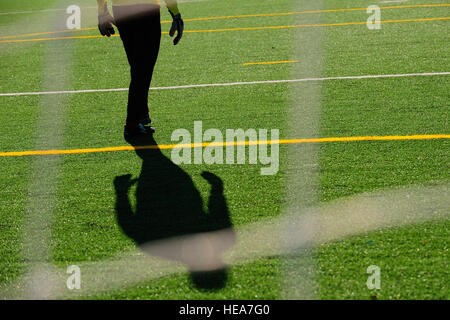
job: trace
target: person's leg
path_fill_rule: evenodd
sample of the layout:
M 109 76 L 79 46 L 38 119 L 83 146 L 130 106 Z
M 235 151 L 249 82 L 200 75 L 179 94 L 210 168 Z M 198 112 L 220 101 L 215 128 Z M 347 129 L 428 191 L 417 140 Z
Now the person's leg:
M 137 5 L 133 6 L 118 6 L 113 8 L 117 26 L 125 49 L 130 67 L 131 78 L 129 92 L 127 112 L 127 126 L 131 127 L 137 127 L 139 123 L 148 124 L 149 122 L 148 93 L 155 64 L 158 56 L 161 36 L 160 18 L 159 7 L 148 5 Z

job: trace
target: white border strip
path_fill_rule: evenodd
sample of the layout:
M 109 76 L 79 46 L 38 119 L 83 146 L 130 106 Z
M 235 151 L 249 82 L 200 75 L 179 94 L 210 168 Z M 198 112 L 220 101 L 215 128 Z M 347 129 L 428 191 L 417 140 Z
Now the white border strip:
M 236 82 L 224 83 L 206 84 L 186 85 L 178 86 L 156 87 L 151 88 L 151 90 L 164 90 L 179 89 L 196 88 L 213 87 L 232 86 L 247 85 L 266 84 L 289 83 L 293 83 L 315 81 L 338 80 L 366 79 L 383 78 L 409 77 L 418 76 L 431 76 L 450 75 L 450 72 L 438 72 L 436 73 L 421 73 L 399 74 L 377 75 L 353 76 L 345 76 L 321 78 L 288 79 L 284 80 L 250 81 L 252 82 Z M 123 91 L 128 91 L 128 88 L 117 88 L 113 89 L 98 89 L 84 90 L 62 91 L 34 92 L 3 93 L 0 93 L 0 96 L 19 96 L 42 95 L 67 94 L 84 93 L 114 92 Z

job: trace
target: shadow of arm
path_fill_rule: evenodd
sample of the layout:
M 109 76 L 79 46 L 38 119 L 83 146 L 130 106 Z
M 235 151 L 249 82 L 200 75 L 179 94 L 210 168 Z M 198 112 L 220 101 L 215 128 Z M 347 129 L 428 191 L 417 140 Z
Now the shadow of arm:
M 229 228 L 232 226 L 229 214 L 227 203 L 224 194 L 223 182 L 219 177 L 209 172 L 203 172 L 201 176 L 210 183 L 211 187 L 211 191 L 209 199 L 208 204 L 209 215 L 212 221 L 214 221 L 215 229 L 217 230 Z
M 122 176 L 119 176 L 114 179 L 114 184 L 116 195 L 116 203 L 115 207 L 117 219 L 117 222 L 124 232 L 124 233 L 128 235 L 133 227 L 133 222 L 135 215 L 132 209 L 128 194 L 131 186 L 136 182 L 131 180 L 130 181 L 131 175 L 126 175 Z

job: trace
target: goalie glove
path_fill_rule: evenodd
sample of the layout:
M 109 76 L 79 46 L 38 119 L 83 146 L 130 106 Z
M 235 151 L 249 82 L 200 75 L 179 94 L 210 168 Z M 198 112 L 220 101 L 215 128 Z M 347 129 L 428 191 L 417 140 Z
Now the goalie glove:
M 105 12 L 98 15 L 98 28 L 102 36 L 105 36 L 110 37 L 110 36 L 115 34 L 115 31 L 113 27 L 114 21 L 114 19 L 107 10 Z
M 175 34 L 175 30 L 177 33 L 177 35 L 173 41 L 174 45 L 177 45 L 181 38 L 183 34 L 184 27 L 184 23 L 181 17 L 181 14 L 179 13 L 175 15 L 169 10 L 169 12 L 172 16 L 173 20 L 171 28 L 169 32 L 170 37 L 173 37 Z

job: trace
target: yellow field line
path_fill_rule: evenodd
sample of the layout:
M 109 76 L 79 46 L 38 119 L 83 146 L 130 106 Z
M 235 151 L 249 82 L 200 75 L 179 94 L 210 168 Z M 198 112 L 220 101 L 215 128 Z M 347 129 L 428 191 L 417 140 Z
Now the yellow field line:
M 368 23 L 365 21 L 363 22 L 358 22 L 338 23 L 328 24 L 306 25 L 279 26 L 261 27 L 251 27 L 235 28 L 223 29 L 201 30 L 189 30 L 183 32 L 185 33 L 204 33 L 215 32 L 236 31 L 253 30 L 276 29 L 296 28 L 317 27 L 339 26 L 356 25 L 362 25 Z M 37 39 L 28 39 L 14 40 L 0 41 L 0 43 L 11 43 L 28 42 L 47 41 L 51 40 L 74 39 L 80 39 L 99 38 L 103 37 L 100 35 L 93 36 L 89 36 L 67 37 L 57 37 Z M 450 19 L 450 17 L 441 17 L 439 18 L 417 19 L 396 20 L 384 21 L 380 21 L 380 23 L 388 23 L 411 22 L 420 22 L 429 21 L 446 20 Z M 168 32 L 161 32 L 164 34 L 168 34 Z M 120 35 L 114 35 L 111 37 L 116 37 Z
M 300 62 L 297 60 L 287 60 L 285 61 L 280 61 L 262 62 L 256 62 L 246 63 L 242 64 L 245 66 L 252 65 L 258 65 L 275 64 L 292 63 Z
M 339 26 L 356 25 L 360 25 L 368 23 L 365 21 L 363 22 L 355 22 L 339 23 L 327 24 L 307 25 L 303 25 L 281 26 L 259 27 L 249 27 L 237 28 L 221 29 L 205 30 L 185 31 L 185 33 L 197 33 L 212 32 L 235 31 L 252 30 L 275 29 L 295 28 L 318 27 Z M 396 20 L 384 21 L 380 21 L 380 23 L 388 23 L 409 22 L 422 22 L 427 21 L 446 20 L 450 19 L 450 17 L 443 17 L 441 18 L 415 19 Z
M 337 12 L 360 11 L 364 11 L 368 8 L 348 8 L 346 9 L 337 9 L 319 10 L 303 11 L 295 12 L 273 13 L 259 14 L 237 15 L 217 17 L 212 17 L 192 19 L 187 19 L 184 21 L 200 21 L 207 20 L 226 19 L 237 18 L 258 17 L 275 16 L 290 15 L 294 15 L 316 13 L 328 13 Z M 407 8 L 430 7 L 441 7 L 450 6 L 450 4 L 427 4 L 425 5 L 412 5 L 396 6 L 380 7 L 380 9 L 390 9 Z
M 125 146 L 82 149 L 56 150 L 24 151 L 16 152 L 0 152 L 0 157 L 10 157 L 26 156 L 49 155 L 81 154 L 92 153 L 126 151 L 149 149 L 179 149 L 184 148 L 215 147 L 259 145 L 282 144 L 320 143 L 327 142 L 344 142 L 367 141 L 388 141 L 411 140 L 422 140 L 445 139 L 450 139 L 450 134 L 438 134 L 436 135 L 421 135 L 399 136 L 371 136 L 349 137 L 312 138 L 306 139 L 283 139 L 276 141 L 258 141 L 222 142 L 210 143 L 210 142 L 187 144 L 158 145 L 140 146 Z
M 103 36 L 99 35 L 94 35 L 96 36 L 87 36 L 67 37 L 54 37 L 50 38 L 32 39 L 26 39 L 14 40 L 10 40 L 0 41 L 0 43 L 13 43 L 32 42 L 46 41 L 55 40 L 61 40 L 68 39 L 66 40 L 73 39 L 83 39 L 96 38 L 100 38 Z M 119 35 L 113 35 L 113 37 L 117 36 Z
M 367 10 L 367 8 L 349 8 L 347 9 L 339 9 L 319 10 L 307 11 L 293 12 L 273 13 L 259 14 L 237 15 L 226 16 L 216 17 L 194 18 L 190 19 L 184 19 L 185 22 L 196 21 L 202 21 L 224 19 L 226 19 L 256 17 L 280 16 L 289 15 L 294 15 L 314 13 L 326 13 L 337 12 L 360 11 Z M 23 37 L 42 35 L 52 34 L 59 33 L 72 32 L 92 30 L 97 30 L 97 27 L 92 27 L 90 28 L 86 28 L 70 30 L 69 29 L 65 30 L 54 31 L 37 33 L 33 33 L 18 35 L 6 36 L 0 37 L 0 39 L 9 39 Z M 390 9 L 410 8 L 429 7 L 443 7 L 450 6 L 450 4 L 428 4 L 424 5 L 411 5 L 397 6 L 379 7 L 383 10 Z M 167 23 L 171 23 L 173 21 L 162 21 L 163 24 Z
M 62 30 L 45 32 L 33 33 L 24 34 L 18 35 L 4 36 L 0 37 L 0 39 L 9 39 L 23 37 L 34 36 L 51 34 L 64 33 L 71 32 L 84 31 L 91 30 L 95 30 L 98 28 L 96 27 L 94 28 L 87 28 L 75 29 L 71 30 L 71 29 Z

